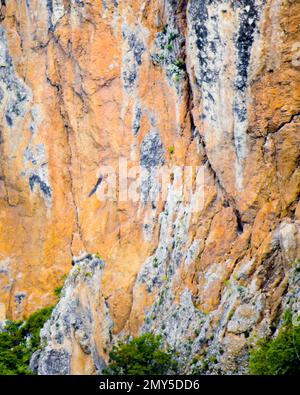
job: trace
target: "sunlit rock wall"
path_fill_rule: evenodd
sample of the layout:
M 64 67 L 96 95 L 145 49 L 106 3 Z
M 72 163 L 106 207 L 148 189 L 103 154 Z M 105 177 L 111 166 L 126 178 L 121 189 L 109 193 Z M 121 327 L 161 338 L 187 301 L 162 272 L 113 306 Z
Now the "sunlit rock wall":
M 53 373 L 51 358 L 61 354 L 64 361 L 61 373 L 99 373 L 105 363 L 110 342 L 129 333 L 134 335 L 149 330 L 165 334 L 166 340 L 180 351 L 182 360 L 200 359 L 194 366 L 182 363 L 187 370 L 207 370 L 204 353 L 210 358 L 210 371 L 242 372 L 247 363 L 248 344 L 255 338 L 268 334 L 285 305 L 295 283 L 293 262 L 300 257 L 300 169 L 300 2 L 284 0 L 164 0 L 22 1 L 7 0 L 1 4 L 0 49 L 0 206 L 0 318 L 19 318 L 57 300 L 53 291 L 72 268 L 72 258 L 85 253 L 98 254 L 105 263 L 91 285 L 102 301 L 85 300 L 85 281 L 74 284 L 74 291 L 79 299 L 78 315 L 93 317 L 86 323 L 92 336 L 88 348 L 73 334 L 59 346 L 51 342 L 55 333 L 50 324 L 46 327 L 47 354 L 40 356 L 39 373 Z M 120 177 L 119 162 L 123 172 L 125 160 L 129 171 L 139 164 L 146 170 L 142 176 L 142 198 L 134 202 L 124 196 L 118 181 L 113 195 L 100 201 L 103 166 L 110 166 Z M 193 174 L 190 201 L 176 187 L 180 166 L 193 166 L 197 171 Z M 165 201 L 154 199 L 159 189 L 157 167 L 165 165 L 173 168 Z M 98 310 L 108 324 L 94 333 L 94 321 Z M 70 301 L 63 299 L 55 310 L 65 309 Z M 193 204 L 199 200 L 203 203 L 195 210 Z

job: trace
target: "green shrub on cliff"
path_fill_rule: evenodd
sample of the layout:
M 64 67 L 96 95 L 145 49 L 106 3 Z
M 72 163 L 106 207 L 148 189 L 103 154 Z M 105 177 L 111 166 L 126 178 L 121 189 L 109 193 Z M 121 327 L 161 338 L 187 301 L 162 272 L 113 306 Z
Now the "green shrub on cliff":
M 260 342 L 257 348 L 252 350 L 250 354 L 250 362 L 249 366 L 251 374 L 260 375 L 300 375 L 300 327 L 292 325 L 291 317 L 288 315 L 284 326 L 280 330 L 277 337 L 273 339 L 266 339 Z
M 65 281 L 66 281 L 67 276 L 66 274 L 62 276 L 60 280 L 61 280 L 61 284 L 57 287 L 54 289 L 54 293 L 57 298 L 60 299 L 62 295 L 62 290 L 64 286 Z
M 59 287 L 55 288 L 54 293 L 57 298 L 60 298 L 61 297 L 61 293 L 63 288 L 63 286 L 57 286 Z
M 162 336 L 156 336 L 150 333 L 147 333 L 139 337 L 134 338 L 128 343 L 121 343 L 113 348 L 109 356 L 110 356 L 109 365 L 106 373 L 117 375 L 137 375 L 160 374 L 165 374 L 171 371 L 176 372 L 177 364 L 173 357 L 171 352 L 169 349 L 165 350 L 162 347 Z
M 25 321 L 7 321 L 4 332 L 0 333 L 0 375 L 9 375 L 32 374 L 29 368 L 29 363 L 31 356 L 40 346 L 40 331 L 46 321 L 50 318 L 53 307 L 46 307 L 34 313 Z

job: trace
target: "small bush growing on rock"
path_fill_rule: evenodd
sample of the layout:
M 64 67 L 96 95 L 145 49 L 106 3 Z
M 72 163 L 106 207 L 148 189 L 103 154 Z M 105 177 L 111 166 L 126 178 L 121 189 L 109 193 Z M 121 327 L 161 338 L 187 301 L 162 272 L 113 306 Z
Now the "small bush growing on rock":
M 102 260 L 101 254 L 98 252 L 95 254 L 96 258 L 99 258 L 97 259 Z
M 67 277 L 67 275 L 66 274 L 62 276 L 61 279 L 62 284 L 56 288 L 54 289 L 54 293 L 59 299 L 61 296 L 63 295 L 61 295 L 64 284 Z
M 60 298 L 62 289 L 63 289 L 63 286 L 58 286 L 60 287 L 55 288 L 54 292 L 55 296 L 58 296 L 56 297 Z
M 176 59 L 175 65 L 180 69 L 185 70 L 185 63 L 183 59 L 178 59 L 177 61 Z
M 34 313 L 25 321 L 20 321 L 16 322 L 12 321 L 8 321 L 5 326 L 4 331 L 0 335 L 0 375 L 22 375 L 32 374 L 29 368 L 29 362 L 32 355 L 40 346 L 40 332 L 46 321 L 50 318 L 53 307 L 47 307 Z
M 155 257 L 153 261 L 153 267 L 156 268 L 158 267 L 158 259 Z
M 286 321 L 284 326 L 280 330 L 276 338 L 272 339 L 263 339 L 258 345 L 258 347 L 250 352 L 250 361 L 249 366 L 251 374 L 262 375 L 300 375 L 300 327 L 292 325 L 290 314 L 286 314 Z
M 226 287 L 230 287 L 231 283 L 230 284 L 230 280 L 226 279 L 228 280 L 224 280 L 224 283 Z
M 121 343 L 113 348 L 109 355 L 110 357 L 108 369 L 105 373 L 117 375 L 137 375 L 160 374 L 166 374 L 169 372 L 175 372 L 177 368 L 177 364 L 173 357 L 170 349 L 163 349 L 162 344 L 162 336 L 156 336 L 150 333 L 147 333 L 139 337 L 134 338 L 128 343 Z

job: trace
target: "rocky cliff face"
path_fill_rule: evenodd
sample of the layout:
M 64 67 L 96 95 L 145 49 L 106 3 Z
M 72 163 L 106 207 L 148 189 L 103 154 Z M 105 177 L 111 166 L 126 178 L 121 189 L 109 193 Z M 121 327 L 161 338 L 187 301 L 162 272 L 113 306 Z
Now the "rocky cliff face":
M 91 1 L 69 0 L 7 0 L 1 2 L 0 51 L 0 107 L 1 111 L 0 162 L 0 318 L 19 318 L 55 301 L 54 290 L 63 275 L 70 272 L 61 299 L 42 332 L 46 347 L 32 362 L 39 373 L 101 373 L 111 344 L 119 338 L 148 331 L 164 334 L 167 341 L 178 350 L 186 372 L 242 372 L 246 369 L 249 344 L 270 333 L 288 303 L 295 312 L 299 307 L 299 279 L 292 263 L 300 257 L 300 161 L 300 2 L 284 0 L 95 0 Z M 141 177 L 142 198 L 135 201 L 123 196 L 120 182 L 104 200 L 98 197 L 104 187 L 103 166 L 116 171 L 119 180 L 125 161 L 129 172 L 139 165 L 145 170 Z M 173 168 L 165 200 L 158 200 L 158 166 Z M 182 190 L 176 186 L 185 165 L 196 169 L 189 180 L 185 175 Z M 198 210 L 193 206 L 201 200 Z

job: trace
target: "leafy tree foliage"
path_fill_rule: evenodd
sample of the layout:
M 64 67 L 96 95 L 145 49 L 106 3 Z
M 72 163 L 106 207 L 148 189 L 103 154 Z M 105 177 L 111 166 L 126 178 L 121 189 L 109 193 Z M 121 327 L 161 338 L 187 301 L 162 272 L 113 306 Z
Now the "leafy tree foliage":
M 138 375 L 161 374 L 166 374 L 170 372 L 176 372 L 177 364 L 173 357 L 170 349 L 163 350 L 162 345 L 162 336 L 156 336 L 150 333 L 147 333 L 139 337 L 134 338 L 128 343 L 121 343 L 113 348 L 110 354 L 109 366 L 105 373 L 119 375 Z
M 300 375 L 300 326 L 293 326 L 289 312 L 288 314 L 287 312 L 285 325 L 280 330 L 277 337 L 273 339 L 266 339 L 260 342 L 257 348 L 252 350 L 250 354 L 250 373 L 258 375 Z
M 40 346 L 40 331 L 46 321 L 50 318 L 53 307 L 47 307 L 34 313 L 25 321 L 17 321 L 19 322 L 9 321 L 6 323 L 5 330 L 0 335 L 0 375 L 9 375 L 32 374 L 29 368 L 29 363 L 31 356 Z

